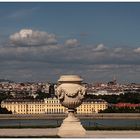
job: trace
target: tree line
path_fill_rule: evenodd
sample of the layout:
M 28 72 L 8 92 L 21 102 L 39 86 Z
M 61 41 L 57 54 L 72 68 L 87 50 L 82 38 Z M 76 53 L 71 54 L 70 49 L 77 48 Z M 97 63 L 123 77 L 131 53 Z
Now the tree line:
M 99 114 L 100 113 L 140 113 L 140 107 L 134 107 L 136 108 L 130 107 L 117 107 L 112 106 L 108 107 L 108 108 L 104 110 L 100 110 Z
M 127 103 L 131 103 L 136 104 L 140 103 L 140 92 L 136 92 L 134 93 L 130 92 L 126 92 L 126 93 L 118 95 L 97 95 L 99 96 L 95 95 L 86 95 L 85 99 L 86 98 L 95 99 L 103 99 L 109 103 L 116 104 L 122 102 Z

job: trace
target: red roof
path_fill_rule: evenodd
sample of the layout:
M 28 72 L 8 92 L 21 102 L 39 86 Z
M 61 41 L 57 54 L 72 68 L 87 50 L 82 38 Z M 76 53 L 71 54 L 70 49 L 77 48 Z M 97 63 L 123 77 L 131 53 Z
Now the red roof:
M 114 106 L 119 107 L 136 107 L 140 106 L 140 104 L 136 104 L 126 103 L 117 103 L 119 104 L 115 104 Z

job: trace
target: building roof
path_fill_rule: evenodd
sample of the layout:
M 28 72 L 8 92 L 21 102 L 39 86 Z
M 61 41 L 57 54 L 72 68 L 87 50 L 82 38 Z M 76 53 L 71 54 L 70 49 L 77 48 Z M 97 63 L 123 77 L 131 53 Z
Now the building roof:
M 82 101 L 84 102 L 107 102 L 105 100 L 101 99 L 95 99 L 87 98 Z
M 2 101 L 5 102 L 44 102 L 44 100 L 36 99 L 26 99 L 18 98 L 14 98 L 12 99 L 6 99 Z
M 113 106 L 120 107 L 136 107 L 140 106 L 140 103 L 138 104 L 125 103 L 118 103 Z

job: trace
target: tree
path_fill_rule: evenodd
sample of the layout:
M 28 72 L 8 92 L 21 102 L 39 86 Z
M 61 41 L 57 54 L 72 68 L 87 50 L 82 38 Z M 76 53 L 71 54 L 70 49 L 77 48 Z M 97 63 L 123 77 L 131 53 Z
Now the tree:
M 12 114 L 12 111 L 9 111 L 5 108 L 1 108 L 0 106 L 0 114 Z
M 36 99 L 40 99 L 49 98 L 50 96 L 50 94 L 40 91 L 37 91 L 38 96 L 37 94 Z
M 108 107 L 108 108 L 104 110 L 100 110 L 99 114 L 100 113 L 140 113 L 140 107 L 133 108 L 127 107 L 117 107 L 112 106 Z
M 95 95 L 86 95 L 86 98 L 97 99 L 103 99 L 109 103 L 111 103 L 115 104 L 121 102 L 130 103 L 134 103 L 135 104 L 140 103 L 140 92 L 130 93 L 132 92 L 126 92 L 128 93 L 117 95 L 97 95 L 99 96 Z
M 7 99 L 8 97 L 8 95 L 2 92 L 0 94 L 0 104 L 1 102 L 1 101 Z
M 52 83 L 49 87 L 49 94 L 51 95 L 55 95 L 54 83 L 53 85 Z

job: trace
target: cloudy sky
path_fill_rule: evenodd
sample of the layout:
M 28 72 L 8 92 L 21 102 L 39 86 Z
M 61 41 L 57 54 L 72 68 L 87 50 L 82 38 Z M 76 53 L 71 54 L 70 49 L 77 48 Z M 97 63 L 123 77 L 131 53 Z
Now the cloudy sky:
M 119 83 L 126 83 L 135 82 L 140 83 L 140 3 L 49 3 L 0 3 L 0 79 L 4 78 L 5 79 L 13 80 L 17 82 L 32 81 L 47 81 L 54 82 L 63 74 L 77 74 L 82 76 L 86 82 L 106 82 L 112 80 L 114 76 Z

